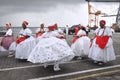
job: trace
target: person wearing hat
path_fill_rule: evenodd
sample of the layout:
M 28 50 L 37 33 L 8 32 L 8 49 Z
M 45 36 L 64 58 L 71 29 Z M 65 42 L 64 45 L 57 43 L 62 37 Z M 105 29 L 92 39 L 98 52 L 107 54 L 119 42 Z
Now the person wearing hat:
M 52 26 L 48 26 L 48 31 L 45 32 L 40 36 L 36 39 L 37 44 L 42 38 L 47 38 L 52 36 L 56 36 L 56 34 L 53 34 L 54 29 L 54 25 L 50 25 Z
M 53 24 L 52 26 L 48 26 L 48 32 L 43 33 L 43 34 L 40 38 L 39 36 L 39 41 L 32 51 L 31 52 L 29 56 L 28 61 L 32 62 L 33 63 L 42 63 L 45 68 L 49 65 L 54 65 L 53 69 L 55 70 L 53 71 L 59 71 L 60 69 L 59 64 L 60 64 L 66 61 L 70 61 L 74 56 L 74 53 L 73 52 L 67 43 L 68 42 L 66 42 L 63 40 L 58 38 L 58 32 L 57 34 L 54 30 L 56 29 L 54 29 L 55 27 Z
M 9 48 L 12 42 L 14 42 L 13 32 L 12 31 L 11 27 L 11 23 L 7 23 L 9 24 L 6 24 L 6 31 L 7 29 L 6 33 L 2 39 L 1 43 L 0 44 L 0 49 L 1 51 L 5 51 L 9 50 Z M 10 50 L 8 57 L 12 57 L 13 55 L 11 51 Z
M 112 37 L 112 33 L 111 29 L 105 26 L 106 22 L 105 20 L 102 20 L 98 23 L 100 24 L 100 28 L 97 28 L 95 32 L 96 35 L 95 36 L 91 43 L 89 54 L 89 58 L 90 58 L 95 61 L 93 62 L 99 64 L 97 65 L 102 65 L 107 62 L 110 61 L 115 60 L 116 59 L 114 51 Z
M 73 39 L 71 47 L 73 51 L 75 54 L 75 58 L 80 59 L 82 59 L 86 56 L 88 56 L 90 43 L 90 39 L 87 35 L 84 29 L 84 27 L 80 26 L 80 30 L 78 31 L 76 35 Z
M 24 29 L 20 30 L 18 38 L 16 41 L 17 44 L 21 43 L 23 41 L 31 36 L 32 32 L 28 27 L 27 29 L 28 22 L 27 21 L 23 21 L 22 26 L 22 28 Z
M 20 30 L 19 34 L 15 43 L 13 43 L 14 47 L 16 44 L 15 50 L 14 48 L 15 52 L 15 58 L 20 59 L 27 59 L 30 53 L 36 44 L 35 39 L 32 35 L 32 31 L 28 28 L 27 29 L 28 22 L 27 21 L 23 21 L 22 25 L 22 29 Z

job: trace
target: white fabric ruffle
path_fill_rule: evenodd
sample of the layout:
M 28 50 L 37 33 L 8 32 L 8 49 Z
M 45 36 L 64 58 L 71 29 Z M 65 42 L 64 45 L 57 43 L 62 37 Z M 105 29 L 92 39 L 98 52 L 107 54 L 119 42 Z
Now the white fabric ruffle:
M 89 56 L 88 57 L 92 59 L 97 61 L 101 61 L 106 62 L 111 61 L 116 59 L 113 46 L 113 42 L 111 38 L 109 38 L 108 43 L 106 45 L 105 49 L 103 49 L 99 48 L 99 47 L 96 43 L 96 39 L 93 40 L 92 45 L 89 52 Z
M 76 39 L 76 42 L 71 45 L 71 47 L 73 51 L 75 54 L 75 56 L 83 56 L 88 55 L 89 51 L 90 43 L 90 38 L 86 37 L 88 36 L 82 36 L 84 37 L 80 37 L 77 41 Z
M 15 58 L 20 59 L 28 59 L 28 57 L 33 48 L 35 47 L 36 43 L 35 38 L 31 36 L 32 37 L 30 37 L 24 41 L 19 44 L 17 44 L 15 55 Z
M 46 64 L 52 63 L 59 62 L 57 63 L 62 63 L 66 61 L 70 61 L 74 56 L 74 54 L 70 47 L 68 45 L 66 41 L 53 37 L 49 37 L 51 38 L 45 38 L 41 39 L 37 45 L 35 47 L 30 54 L 29 59 L 28 57 L 28 61 L 32 62 L 33 63 L 48 63 Z

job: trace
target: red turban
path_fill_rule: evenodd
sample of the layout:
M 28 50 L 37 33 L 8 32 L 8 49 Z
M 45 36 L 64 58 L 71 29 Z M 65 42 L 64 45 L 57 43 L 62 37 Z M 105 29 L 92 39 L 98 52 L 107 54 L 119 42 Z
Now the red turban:
M 48 26 L 49 31 L 50 30 L 54 30 L 55 26 Z
M 28 25 L 28 22 L 27 21 L 23 21 L 23 24 Z
M 105 25 L 106 23 L 106 21 L 104 20 L 102 20 L 99 22 Z

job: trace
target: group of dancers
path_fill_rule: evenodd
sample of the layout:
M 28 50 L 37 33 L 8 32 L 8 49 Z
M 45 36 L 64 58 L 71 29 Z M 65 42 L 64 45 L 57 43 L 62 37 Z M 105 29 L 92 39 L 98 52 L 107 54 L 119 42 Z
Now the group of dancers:
M 6 24 L 6 27 L 7 31 L 4 37 L 2 38 L 0 46 L 0 51 L 9 51 L 9 53 L 8 57 L 10 57 L 14 56 L 14 51 L 15 53 L 15 58 L 18 59 L 25 59 L 33 63 L 42 63 L 45 68 L 49 65 L 54 65 L 53 67 L 54 71 L 58 71 L 61 70 L 59 66 L 59 64 L 72 60 L 73 58 L 77 56 L 79 60 L 80 58 L 81 60 L 84 56 L 88 56 L 90 58 L 96 63 L 100 65 L 102 65 L 102 64 L 110 61 L 115 60 L 115 55 L 113 45 L 112 37 L 112 33 L 111 29 L 105 26 L 106 23 L 105 20 L 102 20 L 98 23 L 100 23 L 100 27 L 95 30 L 95 34 L 94 38 L 90 39 L 86 33 L 83 27 L 81 25 L 80 29 L 74 37 L 72 42 L 71 46 L 69 46 L 66 40 L 66 37 L 61 29 L 59 29 L 57 24 L 56 24 L 49 26 L 47 31 L 45 31 L 44 26 L 44 24 L 41 24 L 39 29 L 37 29 L 35 37 L 33 35 L 32 37 L 32 32 L 27 26 L 29 23 L 27 21 L 23 21 L 22 25 L 22 29 L 20 30 L 19 34 L 15 40 L 14 37 L 11 27 L 11 25 L 10 23 Z

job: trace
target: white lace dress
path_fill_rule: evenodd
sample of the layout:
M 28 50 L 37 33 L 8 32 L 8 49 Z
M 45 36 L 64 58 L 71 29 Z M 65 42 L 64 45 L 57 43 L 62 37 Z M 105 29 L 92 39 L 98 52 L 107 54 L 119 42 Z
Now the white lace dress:
M 30 54 L 29 59 L 28 57 L 28 61 L 32 62 L 33 63 L 46 63 L 50 64 L 48 63 L 53 63 L 57 62 L 58 63 L 62 63 L 66 61 L 70 61 L 74 56 L 74 54 L 72 50 L 67 43 L 67 42 L 58 38 L 52 36 L 56 36 L 54 34 L 54 32 L 47 32 L 49 33 L 45 33 L 43 37 L 43 34 L 41 40 L 40 38 L 38 43 L 39 44 L 37 44 Z
M 88 55 L 89 51 L 90 43 L 90 38 L 88 36 L 84 36 L 86 35 L 86 32 L 82 30 L 78 30 L 80 31 L 77 33 L 77 37 L 78 35 L 79 37 L 71 46 L 72 49 L 75 54 L 75 56 L 82 56 L 80 57 L 87 55 Z
M 35 46 L 36 45 L 36 41 L 34 37 L 32 36 L 30 35 L 32 35 L 32 31 L 28 28 L 27 27 L 24 31 L 23 28 L 19 33 L 19 34 L 27 35 L 31 36 L 20 43 L 18 44 L 15 43 L 17 42 L 13 42 L 11 45 L 9 50 L 14 50 L 15 52 L 15 58 L 20 59 L 28 59 L 28 57 L 30 53 Z M 22 35 L 20 35 L 20 36 L 21 36 Z
M 90 58 L 96 61 L 101 61 L 106 62 L 111 61 L 116 59 L 115 56 L 113 45 L 113 42 L 111 37 L 110 37 L 107 43 L 105 48 L 103 49 L 100 48 L 96 43 L 96 38 L 92 41 L 92 45 L 89 52 L 89 58 Z M 99 36 L 103 34 L 103 36 L 112 36 L 112 32 L 110 28 L 105 28 L 105 30 L 103 29 L 98 28 L 98 30 L 97 28 L 95 32 L 97 36 Z M 104 30 L 104 35 L 103 33 Z
M 30 37 L 24 41 L 23 41 L 16 46 L 15 57 L 15 58 L 20 59 L 28 59 L 28 57 L 30 54 L 30 53 L 35 46 L 36 45 L 35 38 L 31 36 L 32 37 Z

